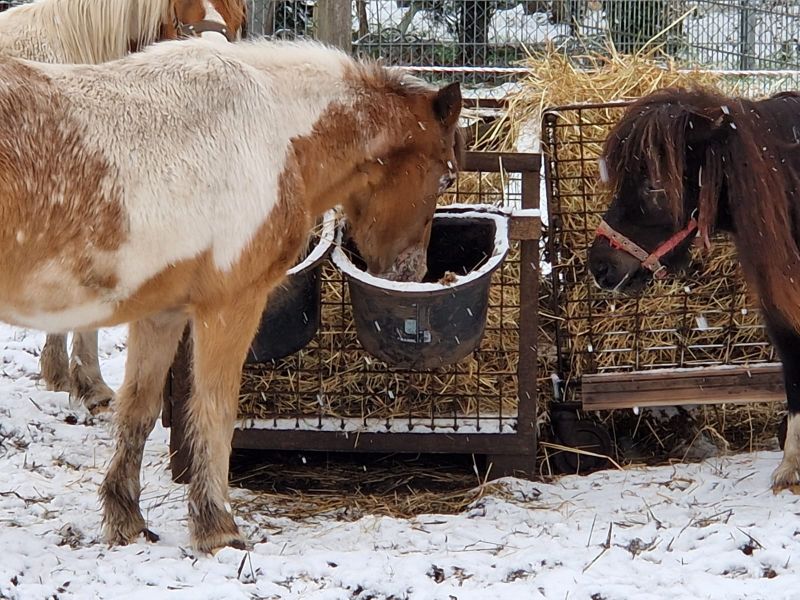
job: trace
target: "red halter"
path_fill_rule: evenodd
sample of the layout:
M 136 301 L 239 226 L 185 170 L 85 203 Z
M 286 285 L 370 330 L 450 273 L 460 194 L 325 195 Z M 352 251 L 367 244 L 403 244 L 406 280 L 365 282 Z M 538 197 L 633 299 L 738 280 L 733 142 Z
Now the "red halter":
M 674 234 L 651 253 L 649 253 L 625 236 L 616 231 L 608 225 L 606 221 L 602 220 L 596 231 L 596 236 L 606 238 L 612 247 L 626 252 L 639 260 L 643 267 L 653 272 L 654 277 L 661 279 L 666 277 L 666 268 L 660 263 L 660 259 L 674 249 L 698 228 L 697 220 L 693 216 L 684 228 Z

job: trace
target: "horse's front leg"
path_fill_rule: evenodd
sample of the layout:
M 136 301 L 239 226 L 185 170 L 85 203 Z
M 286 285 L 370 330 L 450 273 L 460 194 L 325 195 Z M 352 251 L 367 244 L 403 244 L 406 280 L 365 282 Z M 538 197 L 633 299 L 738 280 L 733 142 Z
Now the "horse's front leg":
M 69 373 L 70 385 L 70 396 L 73 400 L 81 402 L 93 415 L 107 410 L 114 398 L 114 392 L 104 381 L 101 373 L 98 356 L 98 333 L 96 329 L 92 331 L 76 332 L 73 335 L 72 350 Z
M 800 483 L 800 334 L 775 317 L 766 316 L 767 329 L 771 340 L 777 351 L 782 363 L 788 411 L 787 430 L 783 460 L 773 474 L 773 489 L 777 490 Z
M 189 402 L 187 419 L 189 444 L 192 450 L 191 475 L 189 486 L 189 515 L 193 546 L 199 551 L 212 552 L 227 545 L 244 549 L 245 543 L 233 518 L 228 498 L 228 474 L 232 435 L 237 411 L 242 367 L 249 347 L 257 329 L 266 301 L 267 291 L 248 290 L 242 297 L 231 300 L 224 306 L 198 308 L 193 319 L 193 371 L 194 387 Z
M 40 359 L 40 365 L 41 375 L 46 385 L 46 389 L 53 391 L 70 391 L 68 374 L 69 366 L 69 359 L 67 351 L 67 334 L 47 334 Z
M 119 393 L 115 416 L 117 430 L 115 454 L 100 489 L 103 506 L 103 529 L 106 540 L 113 544 L 127 544 L 143 533 L 150 539 L 156 537 L 147 530 L 139 506 L 141 488 L 140 474 L 145 442 L 155 423 L 162 405 L 164 384 L 188 318 L 183 312 L 170 312 L 129 324 L 129 328 L 125 379 Z

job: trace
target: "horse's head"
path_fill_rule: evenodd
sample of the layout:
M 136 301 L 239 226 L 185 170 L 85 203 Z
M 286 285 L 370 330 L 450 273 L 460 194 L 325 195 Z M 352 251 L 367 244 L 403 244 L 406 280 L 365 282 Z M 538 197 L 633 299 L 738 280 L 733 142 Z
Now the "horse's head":
M 724 189 L 720 156 L 714 156 L 714 150 L 733 124 L 727 117 L 729 110 L 716 96 L 709 96 L 708 92 L 665 89 L 641 99 L 629 107 L 607 138 L 601 162 L 601 175 L 613 194 L 611 203 L 601 222 L 588 253 L 588 268 L 599 287 L 617 292 L 637 293 L 642 290 L 652 277 L 661 278 L 681 270 L 688 264 L 690 246 L 699 230 L 703 241 L 707 244 L 709 227 L 713 227 L 719 198 Z
M 161 35 L 162 39 L 175 39 L 183 37 L 197 37 L 207 35 L 215 37 L 219 35 L 231 42 L 244 37 L 246 25 L 246 6 L 244 0 L 171 0 L 169 8 L 169 18 L 162 26 Z
M 370 273 L 392 279 L 421 280 L 427 270 L 426 255 L 434 212 L 438 198 L 455 180 L 463 152 L 463 139 L 457 128 L 461 107 L 460 84 L 454 83 L 438 90 L 406 83 L 411 89 L 399 89 L 386 100 L 403 104 L 395 113 L 402 114 L 393 128 L 394 133 L 380 132 L 366 161 L 358 166 L 357 171 L 362 183 L 342 203 L 349 225 L 350 234 L 358 247 Z M 386 121 L 386 117 L 376 114 L 376 118 Z M 391 108 L 385 105 L 384 110 L 391 112 Z

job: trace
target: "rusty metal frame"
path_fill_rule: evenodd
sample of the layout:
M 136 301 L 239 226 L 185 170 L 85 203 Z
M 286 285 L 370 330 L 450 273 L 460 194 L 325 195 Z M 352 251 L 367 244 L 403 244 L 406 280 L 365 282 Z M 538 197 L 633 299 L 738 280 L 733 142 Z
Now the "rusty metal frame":
M 536 382 L 538 311 L 540 221 L 538 217 L 523 216 L 518 219 L 512 217 L 509 229 L 511 235 L 520 240 L 520 254 L 519 359 L 517 369 L 517 400 L 516 430 L 512 433 L 391 432 L 361 433 L 296 429 L 235 429 L 232 447 L 246 449 L 351 452 L 444 453 L 485 455 L 492 466 L 488 474 L 491 478 L 514 475 L 532 478 L 536 470 L 537 430 L 537 395 Z M 191 387 L 191 376 L 187 332 L 175 358 L 166 382 L 162 423 L 170 428 L 171 470 L 175 481 L 187 482 L 190 456 L 184 442 L 186 433 L 185 410 Z M 463 171 L 520 173 L 522 209 L 539 209 L 541 156 L 537 154 L 521 153 L 468 152 Z

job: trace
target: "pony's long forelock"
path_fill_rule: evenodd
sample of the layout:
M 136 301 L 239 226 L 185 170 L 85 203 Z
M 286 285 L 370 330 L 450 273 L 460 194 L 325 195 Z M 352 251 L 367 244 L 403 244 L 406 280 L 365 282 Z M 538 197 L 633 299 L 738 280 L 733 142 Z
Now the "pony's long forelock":
M 764 309 L 778 312 L 786 323 L 800 331 L 800 249 L 795 238 L 794 225 L 800 216 L 800 203 L 793 205 L 793 196 L 800 188 L 800 176 L 795 170 L 788 152 L 798 152 L 797 146 L 780 139 L 762 122 L 759 112 L 769 109 L 761 102 L 728 98 L 706 90 L 685 90 L 672 88 L 660 91 L 637 102 L 630 108 L 609 137 L 605 150 L 610 189 L 619 192 L 626 174 L 642 167 L 652 180 L 663 187 L 676 223 L 682 223 L 687 218 L 683 195 L 686 153 L 689 143 L 687 134 L 696 122 L 711 129 L 711 134 L 704 140 L 694 142 L 701 151 L 701 169 L 699 174 L 698 217 L 701 239 L 706 243 L 718 220 L 720 196 L 724 187 L 734 227 L 737 252 L 746 278 L 757 291 Z
M 609 189 L 619 192 L 627 172 L 636 171 L 643 165 L 652 184 L 657 185 L 664 191 L 676 224 L 683 219 L 682 183 L 684 172 L 684 159 L 673 150 L 684 147 L 688 118 L 677 103 L 665 102 L 651 96 L 647 101 L 641 101 L 633 105 L 626 113 L 607 140 L 604 152 Z

